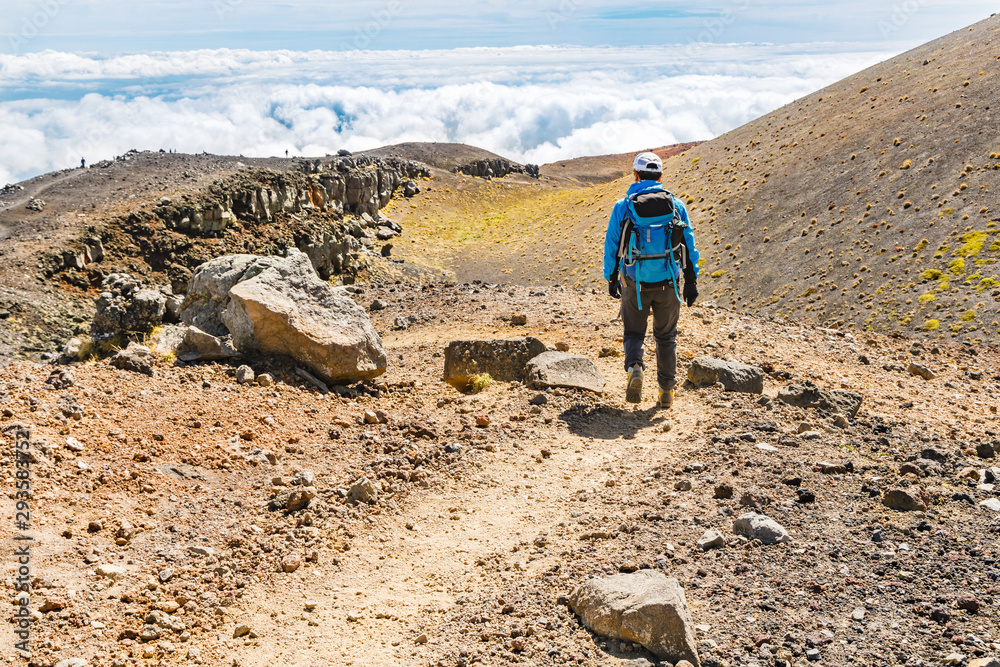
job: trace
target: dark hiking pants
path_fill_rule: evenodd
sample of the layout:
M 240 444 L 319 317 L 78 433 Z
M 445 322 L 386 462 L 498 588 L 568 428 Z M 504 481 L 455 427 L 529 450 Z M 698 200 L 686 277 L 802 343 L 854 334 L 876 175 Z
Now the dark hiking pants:
M 669 282 L 664 285 L 644 286 L 641 291 L 642 310 L 639 311 L 635 283 L 626 278 L 622 286 L 621 309 L 624 331 L 625 369 L 637 364 L 644 368 L 644 344 L 650 311 L 653 317 L 653 333 L 656 343 L 657 377 L 659 388 L 666 391 L 672 390 L 676 385 L 676 338 L 680 307 L 673 284 Z

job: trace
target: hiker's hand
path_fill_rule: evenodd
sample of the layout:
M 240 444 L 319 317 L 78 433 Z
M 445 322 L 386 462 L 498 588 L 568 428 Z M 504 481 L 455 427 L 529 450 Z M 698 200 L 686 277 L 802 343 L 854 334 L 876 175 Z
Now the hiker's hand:
M 618 279 L 611 279 L 608 284 L 608 292 L 610 296 L 616 299 L 620 299 L 621 295 L 620 282 Z
M 695 280 L 686 280 L 685 283 L 683 293 L 684 299 L 688 307 L 693 306 L 699 295 L 697 288 L 697 284 Z

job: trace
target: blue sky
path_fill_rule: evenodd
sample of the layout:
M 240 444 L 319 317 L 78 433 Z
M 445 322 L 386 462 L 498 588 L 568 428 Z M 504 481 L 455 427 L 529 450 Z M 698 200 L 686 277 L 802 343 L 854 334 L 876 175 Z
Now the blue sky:
M 280 3 L 257 0 L 19 0 L 0 14 L 0 52 L 19 53 L 53 50 L 110 54 L 149 51 L 183 51 L 206 48 L 286 49 L 299 51 L 365 48 L 384 50 L 449 49 L 458 47 L 557 44 L 626 46 L 689 43 L 693 41 L 799 43 L 822 41 L 863 43 L 870 47 L 877 43 L 926 41 L 989 16 L 997 7 L 995 0 L 867 0 L 793 2 L 789 0 L 707 0 L 703 2 L 664 1 L 626 4 L 601 0 L 466 0 L 459 2 L 392 0 L 355 0 L 349 3 L 324 0 L 286 0 Z
M 590 0 L 439 1 L 365 0 L 335 4 L 324 0 L 20 0 L 0 14 L 0 185 L 121 154 L 130 149 L 257 156 L 292 155 L 320 156 L 345 148 L 359 150 L 408 141 L 460 142 L 476 145 L 523 162 L 543 163 L 577 156 L 625 152 L 666 144 L 710 139 L 829 84 L 919 44 L 988 17 L 996 0 L 957 3 L 934 0 L 795 2 L 784 0 L 625 3 Z

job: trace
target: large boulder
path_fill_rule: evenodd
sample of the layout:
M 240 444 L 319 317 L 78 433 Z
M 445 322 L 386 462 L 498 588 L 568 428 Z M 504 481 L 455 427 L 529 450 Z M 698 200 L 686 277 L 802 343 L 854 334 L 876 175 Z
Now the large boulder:
M 839 390 L 828 390 L 820 388 L 807 381 L 801 385 L 790 385 L 781 389 L 776 399 L 793 407 L 812 408 L 829 412 L 842 414 L 852 420 L 859 411 L 863 401 L 862 395 L 855 393 Z
M 696 667 L 701 665 L 697 652 L 694 627 L 684 592 L 677 580 L 650 569 L 637 572 L 587 580 L 572 592 L 569 600 L 570 606 L 588 628 L 601 635 L 640 644 L 658 657 L 671 663 L 687 660 Z
M 181 307 L 180 316 L 181 321 L 213 336 L 225 336 L 228 332 L 222 316 L 229 304 L 229 294 L 232 288 L 240 282 L 255 277 L 284 259 L 279 257 L 260 257 L 252 255 L 229 255 L 214 259 L 198 267 L 193 275 L 184 301 Z
M 688 379 L 696 386 L 701 387 L 722 383 L 726 391 L 757 394 L 763 394 L 763 382 L 764 374 L 762 369 L 737 362 L 725 361 L 709 357 L 695 358 L 688 370 Z
M 519 382 L 528 380 L 528 362 L 546 351 L 546 345 L 537 339 L 528 338 L 453 341 L 446 347 L 444 357 L 444 380 L 460 389 L 465 389 L 476 375 L 489 374 L 494 380 L 508 382 Z
M 532 385 L 539 388 L 559 387 L 581 389 L 602 394 L 606 381 L 594 362 L 588 358 L 565 353 L 548 351 L 530 360 L 527 366 L 529 380 Z
M 381 341 L 365 311 L 353 301 L 319 278 L 308 257 L 301 252 L 290 250 L 289 255 L 252 278 L 237 283 L 229 292 L 230 301 L 223 315 L 223 322 L 231 333 L 234 346 L 242 352 L 257 351 L 266 354 L 286 355 L 306 365 L 325 381 L 334 384 L 371 379 L 385 372 L 387 360 Z

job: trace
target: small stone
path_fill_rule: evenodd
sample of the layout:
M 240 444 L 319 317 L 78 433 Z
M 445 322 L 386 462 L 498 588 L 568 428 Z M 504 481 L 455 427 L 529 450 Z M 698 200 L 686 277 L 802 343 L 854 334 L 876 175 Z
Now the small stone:
M 247 365 L 241 365 L 236 372 L 236 378 L 238 383 L 242 385 L 253 383 L 256 379 L 253 369 Z
M 546 405 L 549 401 L 548 396 L 543 393 L 538 394 L 530 400 L 530 404 L 534 406 L 542 406 Z
M 94 521 L 90 521 L 88 525 L 88 532 L 94 533 L 99 532 L 104 528 L 101 522 L 96 520 Z
M 281 566 L 282 572 L 289 573 L 294 572 L 300 568 L 302 564 L 301 558 L 297 554 L 293 553 L 284 557 L 281 562 Z
M 674 487 L 675 491 L 684 492 L 692 490 L 694 486 L 692 480 L 688 479 L 683 479 L 675 482 Z
M 270 387 L 275 383 L 272 375 L 264 373 L 257 376 L 256 381 L 259 386 L 264 387 Z
M 697 543 L 698 548 L 702 551 L 708 551 L 715 548 L 721 548 L 725 546 L 725 538 L 718 530 L 710 529 L 704 533 Z
M 165 583 L 172 579 L 174 575 L 173 570 L 169 568 L 165 568 L 158 573 L 158 578 L 161 583 Z
M 378 299 L 376 299 L 370 304 L 369 309 L 372 313 L 373 312 L 384 310 L 386 308 L 386 304 L 382 301 Z
M 744 536 L 751 540 L 756 539 L 767 545 L 792 542 L 786 529 L 776 522 L 764 515 L 751 512 L 742 515 L 735 520 L 733 528 L 734 533 Z
M 199 545 L 188 546 L 188 553 L 194 556 L 201 557 L 211 557 L 215 555 L 215 552 L 213 548 Z
M 370 425 L 374 425 L 380 423 L 377 415 L 374 411 L 370 410 L 366 410 L 363 415 L 364 423 Z
M 491 423 L 491 418 L 487 415 L 480 415 L 476 417 L 476 423 L 477 427 L 483 428 L 488 427 Z
M 557 342 L 555 346 L 556 350 L 562 352 L 568 352 L 570 349 L 570 345 L 565 342 Z
M 233 634 L 233 638 L 240 638 L 251 634 L 251 629 L 248 625 L 244 624 L 238 624 L 234 630 Z
M 814 648 L 806 651 L 806 656 L 808 660 L 813 661 L 818 661 L 821 656 L 820 651 Z
M 714 496 L 717 499 L 730 499 L 733 497 L 735 492 L 733 487 L 730 484 L 724 483 L 715 487 Z
M 980 603 L 972 594 L 962 594 L 956 601 L 956 606 L 960 609 L 964 610 L 971 614 L 977 614 L 981 607 Z
M 979 505 L 984 508 L 988 510 L 996 513 L 1000 513 L 1000 499 L 992 498 L 981 502 Z
M 119 566 L 103 564 L 96 567 L 95 572 L 99 576 L 116 581 L 121 580 L 125 575 L 125 569 Z
M 76 452 L 80 452 L 84 451 L 84 445 L 78 440 L 74 438 L 70 437 L 66 441 L 66 447 L 72 451 Z
M 852 613 L 852 619 L 855 621 L 860 621 L 864 620 L 866 612 L 865 608 L 861 607 L 857 607 Z
M 961 654 L 957 653 L 951 653 L 944 658 L 944 663 L 951 665 L 962 665 L 965 661 L 965 656 Z
M 511 318 L 511 324 L 514 326 L 522 326 L 526 325 L 528 320 L 527 315 L 523 314 L 514 314 Z
M 361 503 L 374 504 L 378 501 L 379 490 L 375 483 L 366 478 L 362 478 L 355 483 L 348 491 L 348 500 L 355 503 Z
M 421 644 L 426 644 L 428 641 L 428 636 L 425 634 L 427 633 L 423 633 L 419 635 L 414 639 L 414 643 Z
M 304 610 L 308 612 L 314 611 L 318 605 L 318 603 L 312 600 L 309 600 L 304 603 Z
M 933 380 L 937 375 L 929 368 L 920 364 L 912 363 L 907 367 L 907 372 L 911 375 L 921 377 L 928 381 Z
M 884 494 L 882 502 L 888 508 L 904 511 L 925 511 L 929 505 L 929 497 L 926 491 L 920 485 L 912 485 L 906 489 L 898 488 L 890 489 Z

